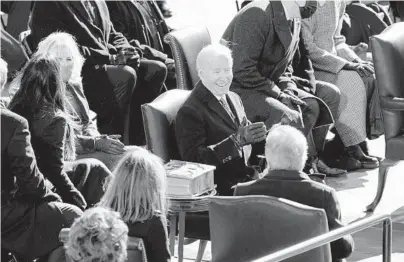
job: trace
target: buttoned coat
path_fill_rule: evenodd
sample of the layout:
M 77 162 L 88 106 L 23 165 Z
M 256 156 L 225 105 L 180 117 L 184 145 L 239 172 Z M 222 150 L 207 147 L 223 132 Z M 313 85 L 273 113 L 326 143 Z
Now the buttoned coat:
M 236 116 L 238 123 L 234 122 L 215 96 L 200 82 L 198 82 L 188 98 L 180 109 L 175 120 L 175 132 L 178 148 L 182 159 L 188 161 L 208 164 L 216 166 L 215 175 L 215 181 L 219 193 L 225 194 L 229 192 L 230 188 L 238 182 L 248 180 L 248 175 L 253 175 L 253 169 L 248 167 L 245 163 L 249 160 L 250 153 L 243 153 L 235 144 L 229 136 L 235 133 L 241 123 L 248 121 L 240 97 L 232 91 L 227 94 L 227 100 L 229 105 Z M 245 146 L 244 152 L 251 152 L 251 146 Z

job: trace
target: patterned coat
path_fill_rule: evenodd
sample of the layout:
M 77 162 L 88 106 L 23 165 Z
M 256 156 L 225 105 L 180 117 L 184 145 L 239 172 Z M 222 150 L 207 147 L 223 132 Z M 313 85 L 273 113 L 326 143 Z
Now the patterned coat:
M 318 6 L 316 13 L 310 18 L 302 20 L 302 35 L 315 71 L 315 75 L 316 79 L 334 84 L 341 90 L 341 98 L 339 108 L 340 114 L 335 124 L 337 130 L 345 146 L 349 146 L 357 144 L 366 139 L 366 129 L 367 91 L 372 92 L 373 85 L 365 85 L 364 80 L 370 83 L 374 82 L 374 78 L 364 79 L 355 71 L 344 70 L 343 68 L 348 61 L 352 61 L 359 58 L 350 47 L 346 43 L 345 38 L 341 33 L 343 19 L 342 18 L 345 12 L 346 4 L 344 0 L 337 0 L 335 1 L 326 1 Z

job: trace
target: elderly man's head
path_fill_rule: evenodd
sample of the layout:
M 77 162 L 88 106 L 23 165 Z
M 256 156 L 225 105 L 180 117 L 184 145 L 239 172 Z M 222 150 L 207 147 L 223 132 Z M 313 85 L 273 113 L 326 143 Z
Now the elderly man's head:
M 7 81 L 7 75 L 8 73 L 7 64 L 1 57 L 0 59 L 0 91 L 2 90 Z
M 220 44 L 212 44 L 214 45 L 209 45 L 203 48 L 198 55 L 196 63 L 199 76 L 201 80 L 204 85 L 208 89 L 216 96 L 222 96 L 228 93 L 233 77 L 232 69 L 233 61 L 230 49 Z
M 276 125 L 270 130 L 266 140 L 265 153 L 266 158 L 269 170 L 287 170 L 302 171 L 304 167 L 305 163 L 307 159 L 307 150 L 308 148 L 306 139 L 302 132 L 293 127 L 285 125 Z

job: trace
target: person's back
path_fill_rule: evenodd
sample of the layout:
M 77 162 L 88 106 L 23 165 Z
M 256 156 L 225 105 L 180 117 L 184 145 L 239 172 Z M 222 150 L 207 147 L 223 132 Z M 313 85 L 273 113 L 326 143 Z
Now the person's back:
M 303 167 L 307 157 L 307 142 L 301 132 L 294 128 L 289 126 L 276 126 L 269 131 L 266 142 L 265 153 L 268 165 L 268 169 L 264 171 L 264 177 L 256 181 L 243 184 L 237 184 L 234 195 L 238 196 L 243 195 L 266 195 L 276 197 L 283 198 L 313 207 L 322 209 L 326 212 L 328 223 L 329 231 L 343 226 L 341 219 L 341 211 L 335 190 L 327 185 L 311 180 L 308 175 L 302 172 Z M 333 259 L 341 259 L 349 256 L 353 250 L 353 242 L 352 237 L 348 235 L 331 243 L 331 248 Z

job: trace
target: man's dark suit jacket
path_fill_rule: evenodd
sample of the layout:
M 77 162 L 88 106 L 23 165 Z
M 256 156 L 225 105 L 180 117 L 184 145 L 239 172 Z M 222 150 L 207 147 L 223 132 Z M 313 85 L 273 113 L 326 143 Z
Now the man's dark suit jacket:
M 235 133 L 241 123 L 248 121 L 246 117 L 240 97 L 236 94 L 230 91 L 227 95 L 227 100 L 234 114 L 238 117 L 238 124 L 233 121 L 215 96 L 200 82 L 198 82 L 188 98 L 179 111 L 176 117 L 175 124 L 175 133 L 179 151 L 182 159 L 186 161 L 196 162 L 208 164 L 216 166 L 215 177 L 218 192 L 223 195 L 228 195 L 232 186 L 239 182 L 248 181 L 248 176 L 253 174 L 252 168 L 247 167 L 245 160 L 250 156 L 245 156 L 238 148 L 229 136 Z M 252 149 L 248 145 L 247 148 Z
M 1 227 L 2 247 L 15 252 L 20 252 L 24 259 L 31 260 L 47 253 L 60 245 L 56 235 L 51 233 L 61 229 L 62 224 L 60 219 L 53 221 L 49 221 L 45 228 L 43 224 L 39 225 L 36 223 L 37 217 L 37 210 L 42 210 L 42 212 L 50 212 L 53 207 L 44 208 L 39 206 L 43 203 L 53 201 L 61 201 L 60 197 L 52 192 L 46 185 L 44 178 L 37 166 L 34 152 L 30 140 L 30 134 L 27 121 L 22 117 L 6 109 L 1 108 L 0 112 L 1 118 L 1 216 Z M 57 215 L 61 216 L 60 211 L 54 210 Z M 30 245 L 26 246 L 29 241 Z
M 235 189 L 234 195 L 238 196 L 243 195 L 265 195 L 288 199 L 303 204 L 317 208 L 321 208 L 325 210 L 328 219 L 329 231 L 343 226 L 341 219 L 341 211 L 335 190 L 328 186 L 311 180 L 308 175 L 302 172 L 286 170 L 271 170 L 266 176 L 259 180 L 237 185 Z M 332 259 L 338 259 L 347 257 L 352 253 L 354 245 L 353 240 L 351 236 L 346 236 L 331 243 Z
M 146 12 L 145 5 L 150 9 L 154 8 L 155 3 L 152 1 L 125 1 L 115 0 L 113 1 L 107 1 L 106 3 L 108 7 L 112 22 L 116 31 L 121 32 L 133 46 L 138 47 L 142 52 L 144 58 L 165 62 L 168 57 L 165 51 L 170 48 L 164 43 L 163 39 L 164 35 L 169 32 L 164 20 L 157 17 L 151 17 L 152 13 L 147 17 L 145 17 L 142 12 Z M 163 34 L 161 35 L 158 29 L 162 27 Z M 149 23 L 153 24 L 154 28 L 150 28 Z M 148 17 L 150 21 L 146 21 Z
M 94 1 L 98 8 L 95 11 L 99 13 L 100 19 L 96 27 L 91 21 L 89 15 L 81 1 L 36 1 L 32 13 L 30 25 L 33 43 L 35 49 L 39 42 L 53 32 L 60 31 L 66 32 L 74 36 L 86 60 L 85 65 L 99 65 L 110 64 L 110 55 L 117 54 L 121 49 L 130 47 L 130 45 L 125 37 L 120 33 L 115 30 L 111 22 L 107 6 L 104 1 Z

